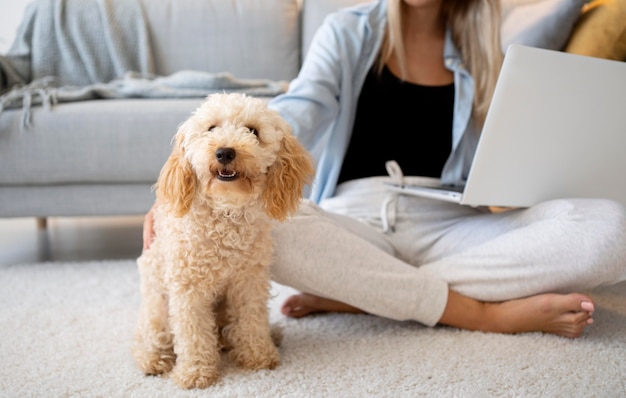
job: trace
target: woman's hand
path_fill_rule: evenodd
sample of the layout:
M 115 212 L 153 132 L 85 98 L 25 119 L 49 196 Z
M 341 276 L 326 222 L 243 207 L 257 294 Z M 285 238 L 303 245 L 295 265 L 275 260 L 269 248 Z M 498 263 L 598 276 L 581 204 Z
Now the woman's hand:
M 489 209 L 491 213 L 498 213 L 502 212 L 507 211 L 518 209 L 518 207 L 503 207 L 493 206 L 489 206 Z
M 154 212 L 158 204 L 155 202 L 152 207 L 149 211 L 144 218 L 143 229 L 143 250 L 147 250 L 153 242 L 155 236 L 154 227 Z

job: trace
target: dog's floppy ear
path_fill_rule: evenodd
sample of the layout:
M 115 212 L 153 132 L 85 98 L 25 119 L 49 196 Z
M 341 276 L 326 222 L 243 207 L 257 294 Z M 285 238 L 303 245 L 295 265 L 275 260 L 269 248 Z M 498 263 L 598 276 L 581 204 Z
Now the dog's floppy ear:
M 185 158 L 183 144 L 184 136 L 181 134 L 177 134 L 174 147 L 169 157 L 162 168 L 156 184 L 156 190 L 157 202 L 161 203 L 169 207 L 173 211 L 176 216 L 181 217 L 187 213 L 191 206 L 195 192 L 196 186 L 196 178 L 191 165 Z
M 310 155 L 291 132 L 285 121 L 285 132 L 276 162 L 269 168 L 266 185 L 263 195 L 266 213 L 271 217 L 281 221 L 295 212 L 298 208 L 302 197 L 304 186 L 310 183 L 314 175 L 313 161 Z

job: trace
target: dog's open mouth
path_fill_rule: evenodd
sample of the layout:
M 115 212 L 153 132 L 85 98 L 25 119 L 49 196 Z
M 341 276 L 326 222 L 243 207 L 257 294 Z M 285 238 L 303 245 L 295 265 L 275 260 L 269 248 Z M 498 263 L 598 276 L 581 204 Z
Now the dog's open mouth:
M 236 180 L 239 176 L 239 174 L 234 170 L 224 169 L 220 169 L 217 174 L 217 178 L 222 181 L 232 181 Z

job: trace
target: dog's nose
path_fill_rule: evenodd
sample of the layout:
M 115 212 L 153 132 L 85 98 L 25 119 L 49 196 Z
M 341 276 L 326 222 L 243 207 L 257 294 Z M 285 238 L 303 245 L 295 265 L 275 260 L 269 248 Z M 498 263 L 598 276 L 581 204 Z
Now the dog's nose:
M 232 148 L 219 148 L 216 152 L 216 158 L 218 162 L 225 165 L 228 164 L 234 160 L 236 156 L 236 151 Z

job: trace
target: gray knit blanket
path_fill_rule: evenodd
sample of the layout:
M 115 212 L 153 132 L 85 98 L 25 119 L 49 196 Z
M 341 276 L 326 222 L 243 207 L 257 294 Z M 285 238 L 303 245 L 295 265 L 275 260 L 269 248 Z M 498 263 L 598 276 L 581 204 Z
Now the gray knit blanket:
M 47 108 L 57 103 L 95 99 L 134 98 L 200 98 L 214 92 L 242 92 L 257 96 L 274 96 L 286 91 L 287 82 L 262 79 L 240 79 L 227 72 L 220 73 L 186 70 L 167 76 L 155 76 L 146 22 L 139 0 L 36 0 L 28 5 L 11 47 L 6 55 L 0 55 L 0 114 L 4 109 L 23 107 L 23 125 L 30 124 L 30 108 L 34 105 L 42 105 Z

